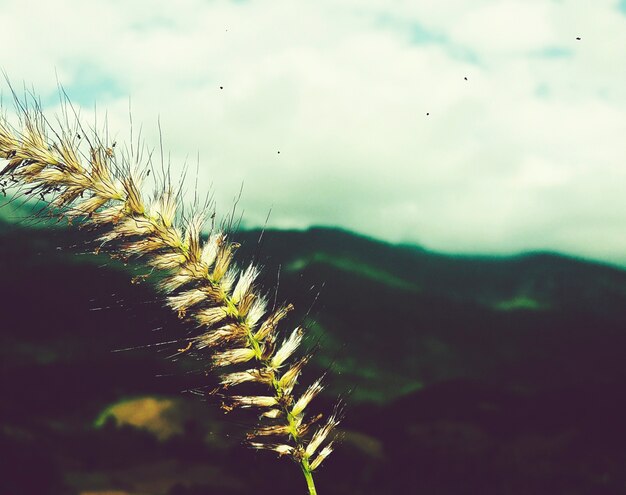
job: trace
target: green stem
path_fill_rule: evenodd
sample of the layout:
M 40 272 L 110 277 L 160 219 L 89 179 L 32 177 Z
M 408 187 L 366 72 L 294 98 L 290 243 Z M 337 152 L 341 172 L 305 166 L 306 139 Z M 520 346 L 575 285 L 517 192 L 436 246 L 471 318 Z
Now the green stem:
M 301 466 L 304 476 L 306 480 L 308 489 L 309 491 L 309 495 L 317 495 L 317 493 L 314 482 L 311 470 L 309 464 L 308 459 L 304 458 L 301 462 Z

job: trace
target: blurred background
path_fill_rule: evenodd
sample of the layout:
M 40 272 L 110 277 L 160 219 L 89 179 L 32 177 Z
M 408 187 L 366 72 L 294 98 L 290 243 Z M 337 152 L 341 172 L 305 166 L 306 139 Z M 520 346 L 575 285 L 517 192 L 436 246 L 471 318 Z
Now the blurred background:
M 265 287 L 278 286 L 275 299 L 292 301 L 297 308 L 288 325 L 306 324 L 309 347 L 319 347 L 310 375 L 328 370 L 328 388 L 316 405 L 327 412 L 339 394 L 347 405 L 342 444 L 317 475 L 320 494 L 609 494 L 626 492 L 626 359 L 626 207 L 623 138 L 626 128 L 626 3 L 622 1 L 427 1 L 291 2 L 275 1 L 0 1 L 4 41 L 0 66 L 17 93 L 34 91 L 50 118 L 60 111 L 59 84 L 64 88 L 84 121 L 108 132 L 122 150 L 141 139 L 151 151 L 159 147 L 160 129 L 174 177 L 187 170 L 190 203 L 195 191 L 213 194 L 219 213 L 229 214 L 238 195 L 240 262 L 256 259 L 264 265 Z M 163 307 L 150 282 L 131 283 L 142 267 L 88 254 L 89 233 L 48 222 L 25 221 L 36 205 L 0 205 L 0 466 L 0 494 L 156 495 L 274 493 L 306 493 L 296 465 L 241 447 L 252 418 L 236 414 L 224 416 L 215 400 L 195 396 L 187 391 L 213 383 L 199 358 L 171 359 L 178 344 L 160 345 L 190 331 Z M 9 85 L 2 85 L 3 111 L 14 117 Z
M 626 272 L 620 268 L 549 253 L 534 253 L 509 257 L 448 256 L 407 245 L 390 244 L 337 229 L 313 228 L 304 231 L 267 230 L 259 247 L 259 230 L 240 231 L 233 235 L 243 243 L 238 260 L 256 258 L 265 265 L 264 285 L 275 286 L 281 266 L 277 301 L 291 300 L 298 308 L 284 328 L 303 323 L 310 330 L 306 345 L 320 347 L 303 383 L 328 370 L 328 391 L 314 403 L 314 410 L 329 413 L 338 394 L 345 403 L 344 440 L 317 475 L 320 493 L 529 494 L 621 494 L 626 484 L 625 416 Z M 215 385 L 214 377 L 204 374 L 208 362 L 188 355 L 172 360 L 181 344 L 158 345 L 188 335 L 190 330 L 165 308 L 149 283 L 130 283 L 142 268 L 109 261 L 105 255 L 80 254 L 89 234 L 60 227 L 35 228 L 4 220 L 0 224 L 1 298 L 1 418 L 2 494 L 185 494 L 306 493 L 298 467 L 269 453 L 249 451 L 242 443 L 255 418 L 238 413 L 222 414 L 217 399 L 191 395 L 190 389 Z

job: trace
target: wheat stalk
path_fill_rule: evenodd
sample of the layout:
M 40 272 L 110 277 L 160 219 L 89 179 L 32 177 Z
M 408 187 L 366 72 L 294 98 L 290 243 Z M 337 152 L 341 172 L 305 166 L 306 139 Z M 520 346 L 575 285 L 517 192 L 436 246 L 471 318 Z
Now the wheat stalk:
M 142 197 L 141 183 L 147 174 L 131 170 L 130 160 L 100 137 L 95 129 L 86 133 L 80 123 L 71 126 L 67 117 L 54 126 L 49 123 L 36 102 L 29 107 L 16 98 L 21 130 L 12 126 L 4 115 L 0 117 L 0 158 L 8 162 L 0 172 L 1 186 L 15 185 L 17 196 L 51 197 L 48 210 L 55 216 L 81 220 L 81 224 L 96 228 L 100 233 L 97 238 L 101 246 L 106 245 L 113 256 L 142 258 L 147 265 L 165 274 L 158 286 L 165 294 L 167 304 L 182 318 L 194 320 L 200 329 L 200 334 L 191 338 L 182 353 L 194 349 L 208 354 L 214 368 L 222 369 L 219 392 L 224 399 L 223 407 L 227 412 L 235 408 L 255 408 L 260 411 L 259 424 L 247 437 L 249 445 L 256 449 L 267 449 L 291 458 L 298 463 L 305 477 L 310 495 L 316 492 L 312 474 L 332 452 L 331 432 L 339 422 L 337 408 L 315 431 L 313 426 L 322 416 L 305 414 L 309 404 L 324 389 L 320 378 L 297 397 L 294 390 L 302 370 L 310 357 L 293 358 L 303 339 L 303 329 L 298 327 L 279 343 L 278 324 L 294 307 L 289 304 L 268 312 L 266 300 L 255 283 L 260 271 L 254 264 L 241 271 L 233 264 L 233 257 L 238 244 L 229 241 L 225 232 L 213 231 L 205 242 L 200 238 L 205 216 L 196 213 L 183 220 L 180 214 L 180 198 L 163 175 L 163 184 L 149 204 Z M 266 394 L 253 396 L 230 395 L 231 389 L 243 383 L 257 383 L 265 386 Z M 72 105 L 66 102 L 64 113 Z

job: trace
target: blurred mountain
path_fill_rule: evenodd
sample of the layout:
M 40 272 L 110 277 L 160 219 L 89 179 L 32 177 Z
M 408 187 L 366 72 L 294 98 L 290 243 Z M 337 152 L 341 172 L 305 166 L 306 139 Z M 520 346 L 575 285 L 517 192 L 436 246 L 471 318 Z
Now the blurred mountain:
M 624 487 L 621 419 L 626 412 L 624 396 L 626 381 L 626 272 L 620 268 L 548 253 L 533 253 L 512 257 L 453 257 L 410 246 L 397 246 L 336 229 L 315 228 L 304 231 L 245 231 L 232 234 L 242 245 L 236 258 L 243 264 L 253 260 L 264 265 L 263 280 L 271 302 L 292 301 L 297 309 L 288 324 L 304 323 L 309 330 L 308 346 L 319 347 L 311 374 L 330 369 L 328 394 L 319 401 L 328 408 L 338 392 L 349 405 L 343 445 L 318 477 L 324 493 L 493 493 L 620 493 Z M 51 228 L 33 229 L 0 219 L 0 327 L 2 455 L 12 474 L 0 482 L 0 493 L 103 493 L 114 488 L 121 493 L 253 493 L 252 479 L 262 493 L 292 493 L 301 481 L 294 467 L 240 447 L 248 419 L 221 415 L 217 403 L 208 406 L 180 391 L 212 385 L 201 356 L 176 357 L 177 339 L 195 330 L 165 309 L 150 283 L 130 283 L 142 268 L 109 260 L 105 255 L 81 254 L 91 235 L 78 229 Z M 288 473 L 278 488 L 271 470 Z M 235 467 L 244 462 L 251 474 L 242 477 Z M 29 475 L 35 465 L 38 477 Z
M 257 249 L 259 232 L 241 232 L 243 258 L 255 256 L 267 266 L 266 272 L 276 277 L 279 264 L 282 291 L 306 303 L 314 297 L 306 292 L 320 294 L 311 314 L 314 321 L 313 329 L 321 339 L 323 361 L 342 373 L 347 383 L 358 383 L 355 398 L 387 399 L 434 382 L 458 378 L 473 379 L 522 389 L 576 383 L 582 379 L 601 381 L 626 378 L 622 352 L 626 343 L 626 272 L 619 268 L 548 253 L 534 253 L 511 257 L 451 257 L 408 246 L 396 246 L 335 229 L 311 229 L 303 232 L 267 231 Z

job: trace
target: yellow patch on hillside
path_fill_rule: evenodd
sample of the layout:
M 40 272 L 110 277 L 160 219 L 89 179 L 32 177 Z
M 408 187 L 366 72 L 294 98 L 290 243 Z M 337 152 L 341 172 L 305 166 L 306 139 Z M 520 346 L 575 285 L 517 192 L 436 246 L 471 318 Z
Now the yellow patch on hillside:
M 119 426 L 127 425 L 146 430 L 153 434 L 160 440 L 166 440 L 172 436 L 183 432 L 183 426 L 179 417 L 175 413 L 176 405 L 175 401 L 168 399 L 162 399 L 151 397 L 142 397 L 144 398 L 129 399 L 112 405 L 102 412 L 94 424 L 97 426 L 102 426 L 108 418 L 113 418 Z

